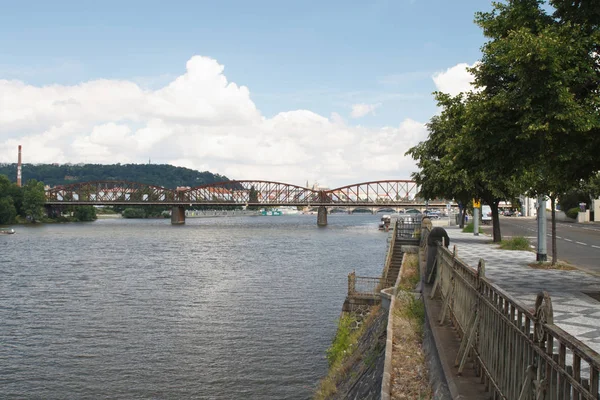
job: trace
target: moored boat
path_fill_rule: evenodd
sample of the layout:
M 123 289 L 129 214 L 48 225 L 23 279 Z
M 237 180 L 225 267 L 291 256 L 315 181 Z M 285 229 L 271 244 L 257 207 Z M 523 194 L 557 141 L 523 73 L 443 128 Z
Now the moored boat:
M 14 234 L 15 232 L 15 230 L 11 228 L 0 228 L 0 234 Z
M 259 212 L 264 216 L 281 216 L 282 214 L 282 212 L 276 209 L 272 210 L 267 210 L 263 209 Z
M 388 231 L 390 228 L 391 220 L 391 216 L 389 215 L 383 215 L 379 224 L 379 230 L 381 230 Z

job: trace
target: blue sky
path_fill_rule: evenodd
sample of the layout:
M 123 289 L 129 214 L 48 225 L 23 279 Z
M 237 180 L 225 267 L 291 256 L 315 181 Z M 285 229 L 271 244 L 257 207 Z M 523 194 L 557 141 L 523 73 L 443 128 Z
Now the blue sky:
M 432 76 L 462 63 L 473 64 L 480 56 L 480 48 L 484 41 L 481 31 L 473 22 L 475 12 L 490 9 L 489 2 L 471 0 L 456 2 L 438 0 L 356 1 L 147 1 L 0 1 L 0 80 L 19 81 L 34 88 L 55 85 L 71 87 L 100 79 L 134 82 L 144 90 L 159 90 L 186 72 L 186 62 L 196 55 L 212 58 L 224 67 L 223 74 L 228 81 L 248 88 L 249 96 L 263 118 L 270 119 L 283 112 L 306 110 L 330 119 L 333 114 L 342 118 L 348 126 L 375 129 L 398 127 L 407 119 L 425 123 L 436 111 L 431 94 L 436 88 Z M 351 111 L 354 104 L 370 104 L 375 110 L 359 118 L 352 118 Z M 128 119 L 121 116 L 115 119 L 101 118 L 93 123 L 122 123 Z M 36 126 L 39 135 L 53 126 Z M 144 124 L 137 121 L 129 126 L 133 131 Z M 14 129 L 1 135 L 15 137 Z

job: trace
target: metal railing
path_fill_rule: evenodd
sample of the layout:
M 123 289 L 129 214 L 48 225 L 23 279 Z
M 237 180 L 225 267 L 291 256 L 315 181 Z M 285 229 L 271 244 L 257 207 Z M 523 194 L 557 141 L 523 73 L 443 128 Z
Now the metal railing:
M 356 276 L 355 272 L 353 272 L 348 275 L 348 297 L 379 297 L 379 291 L 394 284 L 389 282 L 383 277 L 379 278 L 373 277 Z
M 393 229 L 388 248 L 383 273 L 382 271 L 382 276 L 386 279 L 388 278 L 388 274 L 392 261 L 394 253 L 394 249 L 397 235 L 398 227 L 398 220 L 396 220 Z
M 421 228 L 422 220 L 421 216 L 408 216 L 406 217 L 398 217 L 397 222 L 397 227 L 395 231 L 398 238 L 401 239 L 414 238 L 418 238 L 421 232 Z
M 462 339 L 455 365 L 461 375 L 469 357 L 473 362 L 478 376 L 495 398 L 524 400 L 539 399 L 557 400 L 562 399 L 600 399 L 599 381 L 600 355 L 553 323 L 552 302 L 547 292 L 541 292 L 537 296 L 534 310 L 529 310 L 485 277 L 485 264 L 481 259 L 476 270 L 470 267 L 456 256 L 456 246 L 452 252 L 440 244 L 437 248 L 436 264 L 429 279 L 434 280 L 431 294 L 432 298 L 439 293 L 443 302 L 439 323 L 443 324 L 448 315 Z M 422 237 L 422 247 L 426 247 L 428 231 L 425 227 Z

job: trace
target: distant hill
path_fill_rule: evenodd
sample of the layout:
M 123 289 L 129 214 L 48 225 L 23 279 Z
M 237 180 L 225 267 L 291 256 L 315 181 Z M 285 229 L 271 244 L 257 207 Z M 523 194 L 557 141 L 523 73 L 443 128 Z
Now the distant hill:
M 222 181 L 229 181 L 227 177 L 218 174 L 214 174 L 207 171 L 201 172 L 195 170 L 163 164 L 115 164 L 111 165 L 91 164 L 80 164 L 76 165 L 64 164 L 60 165 L 54 164 L 23 164 L 22 171 L 24 184 L 29 179 L 41 180 L 45 185 L 54 186 L 79 182 L 102 180 L 119 180 L 136 182 L 170 188 L 174 188 L 178 186 L 188 186 L 192 187 Z M 0 164 L 0 174 L 6 175 L 11 181 L 16 182 L 16 164 Z

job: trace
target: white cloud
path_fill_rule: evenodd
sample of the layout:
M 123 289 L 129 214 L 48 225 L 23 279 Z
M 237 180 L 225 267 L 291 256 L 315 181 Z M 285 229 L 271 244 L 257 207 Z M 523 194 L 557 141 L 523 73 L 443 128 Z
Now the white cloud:
M 367 115 L 374 112 L 375 109 L 381 106 L 381 104 L 380 103 L 374 104 L 369 104 L 359 103 L 361 104 L 356 104 L 352 105 L 351 117 L 354 118 L 359 118 Z
M 437 88 L 437 90 L 452 95 L 456 95 L 462 92 L 468 92 L 473 90 L 474 88 L 471 83 L 473 82 L 474 78 L 472 74 L 466 69 L 474 67 L 477 63 L 470 65 L 465 63 L 461 63 L 449 68 L 443 72 L 439 72 L 433 75 L 432 78 Z
M 187 62 L 186 72 L 155 90 L 141 87 L 132 81 L 120 80 L 96 80 L 70 86 L 60 85 L 34 86 L 18 81 L 0 79 L 0 162 L 15 162 L 17 145 L 23 144 L 23 162 L 32 163 L 94 162 L 107 164 L 137 162 L 167 163 L 225 175 L 232 179 L 262 179 L 304 185 L 307 180 L 334 187 L 374 179 L 407 179 L 415 168 L 412 159 L 403 156 L 407 149 L 426 138 L 426 127 L 421 123 L 407 119 L 397 127 L 369 128 L 349 125 L 338 113 L 325 117 L 308 110 L 283 111 L 271 118 L 262 115 L 251 98 L 249 89 L 228 81 L 224 73 L 224 67 L 211 58 L 196 56 Z M 380 104 L 358 104 L 353 107 L 353 116 L 364 116 L 377 108 Z

